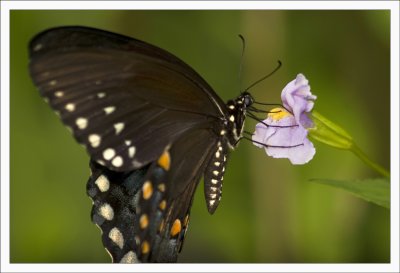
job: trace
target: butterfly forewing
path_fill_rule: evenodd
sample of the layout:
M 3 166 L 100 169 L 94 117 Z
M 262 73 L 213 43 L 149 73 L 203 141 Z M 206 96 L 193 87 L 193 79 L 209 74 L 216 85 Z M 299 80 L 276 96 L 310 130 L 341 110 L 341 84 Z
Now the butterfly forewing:
M 78 142 L 85 145 L 93 160 L 115 171 L 127 171 L 142 167 L 157 158 L 166 146 L 186 131 L 194 128 L 211 126 L 218 127 L 224 112 L 218 97 L 209 95 L 215 94 L 200 76 L 181 61 L 162 50 L 139 41 L 110 33 L 78 28 L 62 28 L 44 32 L 31 42 L 31 57 L 30 68 L 31 74 L 43 97 L 49 101 L 51 107 L 60 114 L 62 121 L 71 129 Z M 209 122 L 214 119 L 214 124 Z

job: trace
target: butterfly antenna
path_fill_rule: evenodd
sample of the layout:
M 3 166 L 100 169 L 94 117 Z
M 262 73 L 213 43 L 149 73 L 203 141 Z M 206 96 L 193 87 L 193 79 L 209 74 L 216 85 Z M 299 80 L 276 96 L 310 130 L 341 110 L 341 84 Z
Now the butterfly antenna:
M 244 37 L 240 34 L 238 35 L 241 40 L 242 44 L 242 49 L 240 62 L 238 78 L 239 82 L 239 87 L 243 86 L 242 85 L 242 72 L 244 59 L 245 45 L 245 41 Z M 241 89 L 240 88 L 239 93 L 241 93 Z
M 282 65 L 282 63 L 279 59 L 278 61 L 278 65 L 273 71 L 259 79 L 259 80 L 256 81 L 244 90 L 245 92 L 248 91 L 256 85 L 258 84 L 275 73 Z

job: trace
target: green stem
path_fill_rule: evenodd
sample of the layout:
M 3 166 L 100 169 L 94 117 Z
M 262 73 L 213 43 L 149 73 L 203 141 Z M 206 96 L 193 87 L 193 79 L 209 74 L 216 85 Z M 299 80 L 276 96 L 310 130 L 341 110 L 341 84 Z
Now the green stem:
M 384 176 L 390 178 L 390 173 L 381 166 L 374 162 L 370 160 L 367 156 L 358 146 L 353 143 L 353 144 L 350 149 L 355 155 L 356 155 L 363 161 L 373 169 Z

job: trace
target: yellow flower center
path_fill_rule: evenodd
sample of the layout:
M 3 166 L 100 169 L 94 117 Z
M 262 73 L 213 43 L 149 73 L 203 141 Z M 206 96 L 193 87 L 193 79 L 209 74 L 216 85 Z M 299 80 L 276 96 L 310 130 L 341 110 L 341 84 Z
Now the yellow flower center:
M 274 119 L 272 120 L 277 121 L 288 116 L 293 115 L 283 108 L 274 108 L 268 113 L 268 117 Z

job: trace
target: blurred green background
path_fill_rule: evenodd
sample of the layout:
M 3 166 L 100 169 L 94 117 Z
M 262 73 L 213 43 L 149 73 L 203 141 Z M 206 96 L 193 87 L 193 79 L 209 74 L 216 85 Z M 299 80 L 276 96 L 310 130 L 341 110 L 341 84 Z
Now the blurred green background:
M 319 97 L 314 108 L 349 131 L 361 148 L 373 159 L 389 170 L 390 162 L 390 12 L 382 10 L 353 11 L 20 11 L 13 10 L 11 14 L 11 192 L 11 263 L 94 262 L 111 262 L 101 243 L 100 232 L 90 220 L 91 201 L 86 195 L 86 182 L 89 176 L 88 157 L 82 147 L 77 144 L 52 111 L 41 99 L 28 74 L 27 42 L 36 34 L 49 27 L 68 25 L 82 25 L 100 28 L 134 37 L 162 47 L 183 59 L 204 77 L 224 100 L 235 97 L 243 89 L 275 67 L 279 58 L 284 65 L 277 73 L 252 89 L 253 96 L 259 101 L 278 102 L 282 88 L 301 71 L 310 81 L 313 93 Z M 179 262 L 331 263 L 390 262 L 390 211 L 356 198 L 344 191 L 310 182 L 310 178 L 354 179 L 378 176 L 352 154 L 315 143 L 318 152 L 309 164 L 302 166 L 292 166 L 288 160 L 268 158 L 263 150 L 243 140 L 239 147 L 231 155 L 224 181 L 224 192 L 222 202 L 214 215 L 210 216 L 206 210 L 202 182 L 198 188 L 192 210 L 190 227 Z M 241 87 L 238 80 L 241 46 L 238 34 L 242 34 L 247 41 Z M 255 122 L 248 119 L 246 126 L 248 131 L 253 131 Z

